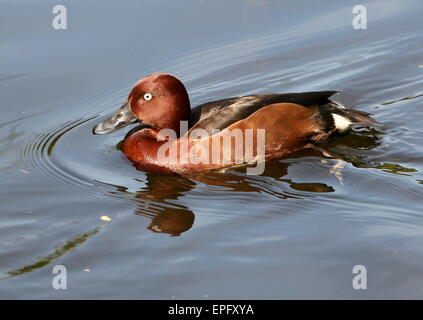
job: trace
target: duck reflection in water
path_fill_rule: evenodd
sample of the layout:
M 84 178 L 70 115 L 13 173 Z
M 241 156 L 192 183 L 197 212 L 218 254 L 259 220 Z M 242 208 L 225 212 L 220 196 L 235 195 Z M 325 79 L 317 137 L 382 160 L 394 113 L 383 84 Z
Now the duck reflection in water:
M 156 174 L 147 173 L 146 187 L 140 190 L 136 194 L 136 198 L 142 200 L 136 209 L 135 214 L 147 217 L 152 219 L 148 229 L 156 233 L 167 233 L 173 236 L 178 236 L 182 233 L 190 229 L 194 223 L 195 217 L 194 213 L 187 207 L 181 204 L 169 203 L 168 200 L 175 200 L 184 196 L 185 193 L 195 188 L 196 183 L 189 179 L 177 175 L 167 176 Z
M 295 153 L 285 160 L 274 159 L 266 162 L 265 171 L 261 176 L 245 175 L 245 168 L 232 169 L 224 173 L 211 171 L 185 175 L 163 175 L 150 173 L 146 174 L 145 187 L 136 192 L 135 197 L 139 203 L 134 213 L 151 219 L 148 229 L 156 233 L 166 233 L 172 236 L 178 236 L 190 229 L 194 225 L 195 215 L 191 209 L 177 201 L 168 201 L 180 199 L 196 188 L 199 183 L 209 186 L 221 187 L 220 192 L 270 192 L 273 196 L 283 199 L 293 198 L 300 199 L 307 195 L 303 193 L 311 193 L 334 192 L 334 187 L 319 182 L 311 183 L 299 183 L 282 177 L 287 175 L 289 166 L 293 164 L 289 159 L 298 159 L 306 157 L 322 158 L 322 152 L 326 156 L 330 154 L 340 161 L 348 162 L 357 167 L 373 167 L 365 162 L 362 157 L 352 157 L 345 154 L 337 154 L 331 150 L 335 150 L 341 146 L 343 150 L 350 148 L 353 151 L 357 149 L 368 150 L 380 145 L 378 137 L 379 132 L 372 129 L 360 132 L 352 132 L 347 135 L 341 136 L 319 150 L 313 149 L 307 149 Z M 281 193 L 280 189 L 274 190 L 264 190 L 269 188 L 268 178 L 286 183 L 293 191 Z

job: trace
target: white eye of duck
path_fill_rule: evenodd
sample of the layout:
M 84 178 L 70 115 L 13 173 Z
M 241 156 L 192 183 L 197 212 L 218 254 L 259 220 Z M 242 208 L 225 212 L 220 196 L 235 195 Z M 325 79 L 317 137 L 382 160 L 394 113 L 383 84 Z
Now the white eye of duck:
M 146 100 L 148 101 L 151 100 L 153 96 L 151 96 L 153 95 L 149 93 L 145 93 L 143 97 L 145 101 Z

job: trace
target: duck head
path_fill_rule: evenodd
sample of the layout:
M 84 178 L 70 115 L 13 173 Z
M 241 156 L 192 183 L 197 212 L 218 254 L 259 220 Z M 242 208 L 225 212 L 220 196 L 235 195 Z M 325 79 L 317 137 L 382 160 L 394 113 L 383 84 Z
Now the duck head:
M 174 76 L 169 74 L 157 73 L 143 78 L 136 83 L 123 105 L 109 118 L 93 127 L 93 134 L 104 134 L 109 133 L 133 123 L 138 122 L 156 131 L 164 129 L 172 129 L 179 135 L 180 121 L 187 121 L 190 117 L 190 104 L 188 94 L 182 82 Z

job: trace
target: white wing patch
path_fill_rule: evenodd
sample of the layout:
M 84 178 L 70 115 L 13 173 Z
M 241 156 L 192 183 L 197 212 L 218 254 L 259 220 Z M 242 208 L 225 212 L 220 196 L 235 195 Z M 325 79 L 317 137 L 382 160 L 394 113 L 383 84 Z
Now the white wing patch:
M 344 132 L 348 130 L 352 127 L 352 122 L 347 118 L 338 114 L 332 113 L 332 117 L 333 117 L 336 129 L 340 131 L 340 132 Z
M 345 109 L 345 106 L 340 103 L 335 101 L 331 101 L 331 105 L 332 104 L 339 108 L 344 109 Z

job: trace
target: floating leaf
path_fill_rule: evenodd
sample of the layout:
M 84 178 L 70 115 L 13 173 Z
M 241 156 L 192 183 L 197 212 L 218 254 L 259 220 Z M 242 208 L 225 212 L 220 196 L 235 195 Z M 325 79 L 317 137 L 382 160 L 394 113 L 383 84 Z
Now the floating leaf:
M 105 215 L 104 215 L 99 218 L 102 220 L 108 222 L 112 221 L 113 220 L 109 217 Z

